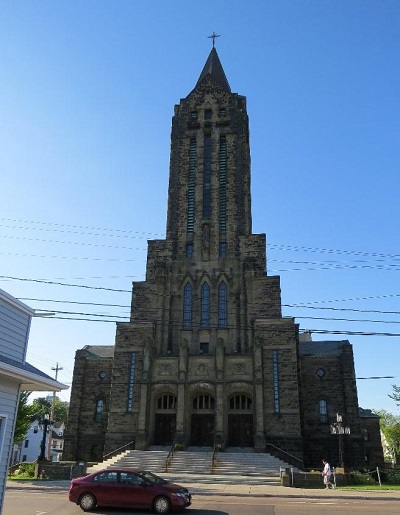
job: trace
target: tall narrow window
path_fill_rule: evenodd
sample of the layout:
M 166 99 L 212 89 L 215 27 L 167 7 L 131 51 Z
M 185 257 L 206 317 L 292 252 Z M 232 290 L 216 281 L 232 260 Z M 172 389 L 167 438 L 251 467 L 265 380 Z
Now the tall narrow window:
M 196 171 L 197 155 L 196 140 L 191 138 L 189 149 L 189 173 L 188 182 L 187 215 L 187 233 L 193 233 L 194 227 L 195 199 L 195 193 Z
M 134 392 L 135 376 L 136 354 L 135 352 L 131 352 L 130 366 L 129 371 L 128 390 L 127 411 L 128 412 L 132 412 L 133 406 L 133 396 Z
M 95 422 L 100 425 L 103 419 L 104 401 L 103 399 L 98 399 L 96 403 L 95 418 Z
M 222 136 L 220 139 L 219 156 L 219 226 L 220 232 L 226 232 L 226 222 L 227 212 L 226 208 L 227 188 L 227 146 L 226 137 Z
M 221 327 L 226 327 L 228 323 L 227 316 L 227 287 L 225 282 L 221 282 L 218 289 L 218 325 Z
M 201 327 L 210 327 L 210 288 L 208 283 L 203 283 L 201 290 L 201 319 L 200 323 Z
M 274 412 L 276 413 L 280 413 L 280 409 L 279 388 L 279 370 L 278 355 L 278 351 L 273 349 L 272 353 L 273 357 L 273 382 L 274 404 Z
M 211 134 L 204 134 L 204 154 L 203 177 L 203 219 L 208 219 L 211 215 L 211 152 Z
M 319 419 L 321 423 L 327 423 L 328 421 L 328 417 L 327 404 L 326 400 L 320 400 L 319 403 Z
M 187 283 L 184 289 L 183 304 L 183 328 L 188 329 L 192 327 L 192 320 L 193 298 L 193 292 L 191 284 Z

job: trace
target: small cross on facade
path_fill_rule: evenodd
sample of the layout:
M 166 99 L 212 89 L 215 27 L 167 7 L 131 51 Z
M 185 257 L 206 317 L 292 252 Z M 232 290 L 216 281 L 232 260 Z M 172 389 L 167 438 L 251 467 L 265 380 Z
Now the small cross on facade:
M 209 39 L 210 37 L 213 41 L 213 49 L 215 45 L 215 39 L 221 36 L 219 35 L 217 35 L 214 30 L 212 34 L 213 35 L 208 36 Z

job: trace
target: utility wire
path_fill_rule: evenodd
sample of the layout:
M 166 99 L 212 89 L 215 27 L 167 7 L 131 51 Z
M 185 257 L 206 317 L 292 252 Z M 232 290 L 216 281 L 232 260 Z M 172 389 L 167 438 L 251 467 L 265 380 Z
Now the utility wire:
M 327 310 L 345 312 L 373 313 L 380 314 L 400 314 L 400 311 L 369 310 L 365 310 L 352 308 L 344 308 L 324 307 L 310 306 L 302 304 L 282 304 L 282 307 L 286 307 L 302 309 L 321 310 Z M 62 303 L 67 304 L 88 305 L 106 307 L 116 307 L 129 309 L 132 306 L 128 305 L 113 304 L 105 303 L 83 302 L 64 300 L 46 299 L 30 298 L 18 297 L 18 300 L 24 301 L 45 302 Z
M 113 232 L 125 235 L 130 235 L 126 237 L 136 237 L 136 235 L 146 238 L 152 236 L 159 238 L 165 238 L 165 233 L 155 233 L 140 231 L 109 228 L 94 227 L 90 226 L 65 224 L 50 222 L 35 221 L 7 218 L 2 217 L 0 221 L 17 223 L 19 224 L 23 223 L 31 225 L 37 225 L 47 227 L 75 229 L 107 232 L 109 236 L 113 236 Z M 400 254 L 370 252 L 354 250 L 340 249 L 334 249 L 319 247 L 314 247 L 280 244 L 272 244 L 268 243 L 267 247 L 270 249 L 288 251 L 302 252 L 321 253 L 344 255 L 350 255 L 367 257 L 400 259 Z M 14 229 L 31 230 L 35 227 L 25 227 L 0 224 L 0 227 L 10 228 Z M 88 232 L 68 231 L 61 231 L 58 229 L 52 229 L 53 231 L 64 232 L 72 232 L 76 234 L 81 234 L 88 235 Z M 95 233 L 91 235 L 104 237 L 104 234 Z
M 362 331 L 334 330 L 320 329 L 304 329 L 303 332 L 319 334 L 347 335 L 354 336 L 375 336 L 396 337 L 400 337 L 400 333 L 384 332 Z M 67 316 L 54 316 L 52 317 L 46 317 L 46 320 L 68 320 L 92 322 L 114 323 L 121 322 L 118 320 L 89 318 L 65 317 Z M 156 321 L 139 321 L 135 320 L 132 324 L 139 324 L 148 325 L 155 324 L 158 326 L 164 325 L 182 327 L 182 324 L 156 324 Z M 289 328 L 287 329 L 281 329 L 282 332 L 287 332 L 292 333 L 294 328 Z M 269 329 L 259 327 L 260 331 L 266 331 Z M 235 327 L 230 325 L 223 328 L 228 329 Z M 191 329 L 194 329 L 196 326 L 192 324 Z M 198 329 L 205 329 L 199 325 Z M 211 326 L 207 329 L 212 329 L 215 327 Z M 129 321 L 125 322 L 129 324 Z

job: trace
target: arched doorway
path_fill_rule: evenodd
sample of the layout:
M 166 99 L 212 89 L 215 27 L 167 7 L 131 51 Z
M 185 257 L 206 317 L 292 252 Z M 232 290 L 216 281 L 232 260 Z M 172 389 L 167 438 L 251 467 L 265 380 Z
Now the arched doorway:
M 166 394 L 157 399 L 155 418 L 154 445 L 172 445 L 176 428 L 176 418 L 177 396 Z
M 228 446 L 233 447 L 253 447 L 253 423 L 252 400 L 250 397 L 242 394 L 235 394 L 229 398 L 228 427 Z
M 214 408 L 215 402 L 214 398 L 209 395 L 203 394 L 205 395 L 199 395 L 193 399 L 192 407 L 191 426 L 191 446 L 212 446 L 214 442 Z

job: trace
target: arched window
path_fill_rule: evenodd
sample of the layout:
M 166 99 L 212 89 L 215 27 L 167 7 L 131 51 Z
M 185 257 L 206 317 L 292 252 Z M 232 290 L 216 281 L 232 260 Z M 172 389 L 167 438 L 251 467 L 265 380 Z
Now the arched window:
M 319 406 L 319 419 L 321 423 L 328 423 L 328 415 L 327 404 L 326 400 L 320 400 L 319 403 L 318 408 Z
M 99 424 L 101 424 L 101 423 L 103 419 L 104 404 L 104 400 L 103 399 L 99 399 L 96 401 L 95 414 L 95 422 Z
M 193 298 L 193 290 L 191 284 L 187 283 L 184 289 L 183 306 L 183 328 L 192 328 L 192 320 Z
M 193 410 L 214 410 L 215 401 L 214 398 L 208 395 L 199 395 L 193 399 Z
M 158 398 L 157 405 L 157 410 L 176 410 L 177 404 L 177 397 L 173 395 L 163 395 L 162 397 Z
M 210 289 L 209 284 L 205 282 L 201 288 L 201 316 L 200 323 L 201 327 L 210 327 Z
M 227 287 L 225 282 L 221 282 L 218 289 L 218 323 L 219 327 L 226 327 L 228 323 L 227 316 Z
M 232 410 L 251 410 L 252 408 L 252 402 L 251 398 L 245 395 L 235 395 L 229 399 L 229 409 Z

